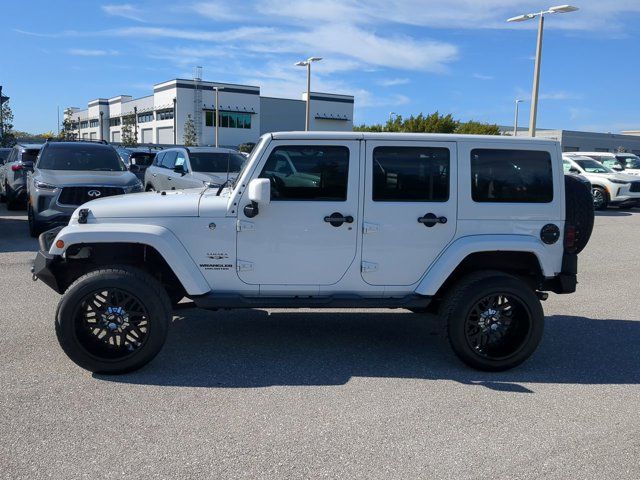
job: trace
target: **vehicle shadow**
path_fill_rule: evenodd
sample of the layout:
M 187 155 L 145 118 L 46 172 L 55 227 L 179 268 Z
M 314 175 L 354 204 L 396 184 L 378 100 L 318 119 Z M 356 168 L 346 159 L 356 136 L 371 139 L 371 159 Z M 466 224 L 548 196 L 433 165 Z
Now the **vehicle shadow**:
M 25 212 L 21 211 L 7 211 L 5 207 L 0 210 L 0 253 L 37 251 L 38 247 L 37 239 L 31 238 L 29 235 L 28 225 Z
M 105 381 L 134 384 L 193 387 L 252 388 L 279 385 L 343 385 L 353 377 L 377 377 L 452 380 L 463 384 L 516 393 L 532 393 L 529 383 L 606 384 L 640 384 L 640 322 L 617 320 L 594 320 L 582 317 L 560 316 L 547 317 L 543 342 L 533 357 L 520 367 L 507 372 L 489 373 L 472 370 L 459 362 L 448 346 L 443 327 L 434 319 L 402 311 L 387 313 L 282 312 L 269 314 L 261 310 L 221 312 L 204 312 L 189 310 L 175 319 L 164 349 L 154 361 L 140 371 L 118 376 L 93 375 Z
M 626 210 L 615 210 L 609 209 L 607 210 L 597 210 L 594 212 L 595 216 L 608 217 L 621 217 L 632 216 L 635 212 L 630 211 Z

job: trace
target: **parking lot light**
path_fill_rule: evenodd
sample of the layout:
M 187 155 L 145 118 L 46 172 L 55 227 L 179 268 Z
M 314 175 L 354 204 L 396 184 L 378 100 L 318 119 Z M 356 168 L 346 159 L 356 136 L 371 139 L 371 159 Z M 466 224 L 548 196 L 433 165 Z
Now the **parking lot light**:
M 535 13 L 528 13 L 509 18 L 506 22 L 521 22 L 533 19 L 539 16 L 537 43 L 532 94 L 531 101 L 531 108 L 529 128 L 529 136 L 535 137 L 537 114 L 537 109 L 539 90 L 539 83 L 542 48 L 544 21 L 544 15 L 551 14 L 567 13 L 577 11 L 578 7 L 567 5 L 552 6 L 547 10 Z
M 310 86 L 311 64 L 312 62 L 316 62 L 322 60 L 322 57 L 309 57 L 308 59 L 303 61 L 299 61 L 294 64 L 296 66 L 307 67 L 307 93 L 305 127 L 305 131 L 310 131 Z

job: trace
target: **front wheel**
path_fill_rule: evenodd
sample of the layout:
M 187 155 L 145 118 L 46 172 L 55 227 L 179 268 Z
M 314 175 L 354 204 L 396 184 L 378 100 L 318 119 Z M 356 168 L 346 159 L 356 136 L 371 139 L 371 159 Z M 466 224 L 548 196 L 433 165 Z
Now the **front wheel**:
M 595 210 L 603 210 L 607 208 L 609 202 L 608 195 L 604 188 L 600 187 L 592 187 L 593 204 Z
M 149 362 L 157 355 L 165 341 L 171 314 L 171 306 L 164 288 L 154 277 L 140 270 L 125 266 L 92 271 L 81 277 L 72 284 L 61 299 L 56 314 L 56 334 L 62 348 L 72 361 L 81 367 L 92 372 L 112 374 L 129 372 L 140 368 Z
M 30 236 L 36 239 L 44 230 L 41 224 L 37 220 L 33 209 L 30 203 L 27 207 L 27 212 L 29 232 Z
M 544 324 L 544 314 L 539 300 L 533 291 L 522 281 L 515 277 L 497 272 L 485 272 L 471 275 L 457 284 L 443 304 L 441 314 L 447 323 L 449 340 L 454 351 L 463 362 L 476 369 L 488 371 L 500 371 L 512 368 L 522 363 L 534 353 L 542 337 Z

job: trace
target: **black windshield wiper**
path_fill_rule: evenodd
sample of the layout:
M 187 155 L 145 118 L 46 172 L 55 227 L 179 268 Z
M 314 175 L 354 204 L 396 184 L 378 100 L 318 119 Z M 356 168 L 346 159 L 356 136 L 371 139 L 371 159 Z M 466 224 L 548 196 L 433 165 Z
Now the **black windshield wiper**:
M 227 179 L 225 182 L 220 185 L 217 191 L 216 196 L 219 196 L 224 188 L 229 185 L 234 183 L 232 179 Z

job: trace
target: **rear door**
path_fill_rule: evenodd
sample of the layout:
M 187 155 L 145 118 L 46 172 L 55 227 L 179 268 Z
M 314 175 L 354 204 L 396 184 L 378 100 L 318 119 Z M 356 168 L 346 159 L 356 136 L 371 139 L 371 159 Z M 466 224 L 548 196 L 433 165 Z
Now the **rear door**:
M 362 276 L 365 282 L 372 285 L 406 286 L 416 283 L 453 238 L 456 230 L 457 165 L 456 158 L 456 144 L 452 142 L 408 142 L 366 141 L 364 217 L 362 248 Z

